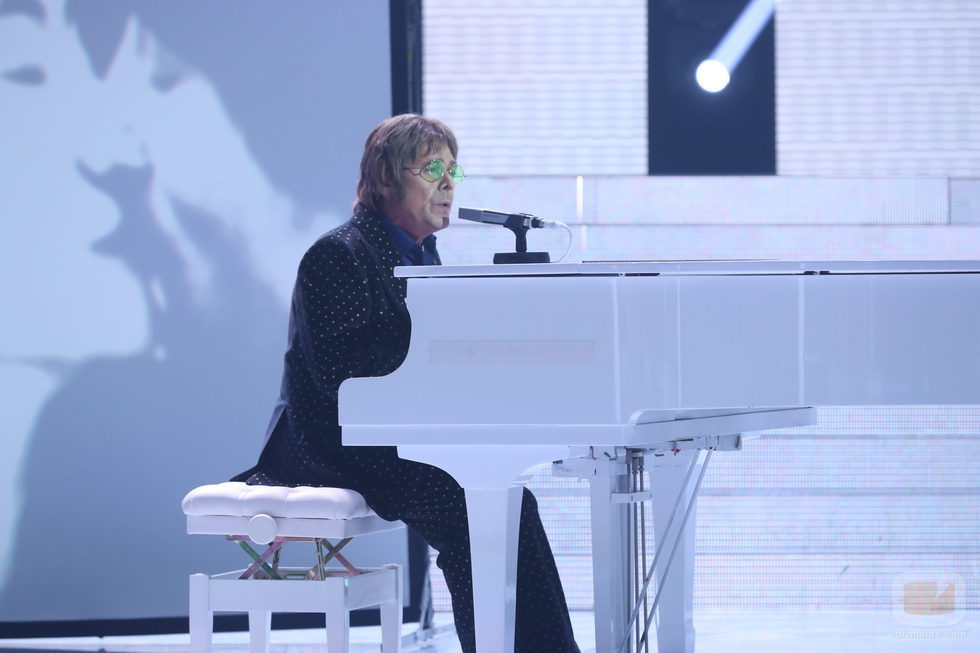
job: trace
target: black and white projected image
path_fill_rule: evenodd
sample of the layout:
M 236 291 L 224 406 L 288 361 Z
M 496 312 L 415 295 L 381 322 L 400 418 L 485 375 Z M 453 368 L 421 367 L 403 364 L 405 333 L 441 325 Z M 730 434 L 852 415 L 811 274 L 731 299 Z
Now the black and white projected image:
M 387 3 L 373 2 L 342 8 L 317 2 L 267 3 L 104 1 L 0 0 L 0 299 L 0 377 L 5 453 L 0 459 L 0 620 L 12 621 L 165 617 L 186 614 L 186 574 L 233 563 L 235 552 L 185 535 L 180 499 L 193 486 L 225 480 L 255 460 L 278 389 L 289 296 L 299 256 L 317 236 L 349 216 L 361 143 L 369 128 L 389 114 Z M 356 64 L 330 65 L 355 44 L 366 49 Z

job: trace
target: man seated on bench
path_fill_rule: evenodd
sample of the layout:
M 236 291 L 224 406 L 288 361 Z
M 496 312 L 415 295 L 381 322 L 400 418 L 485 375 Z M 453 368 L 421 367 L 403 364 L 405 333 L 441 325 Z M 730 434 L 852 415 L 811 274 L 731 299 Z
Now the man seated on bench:
M 342 445 L 337 402 L 338 387 L 346 378 L 389 375 L 402 363 L 409 347 L 411 323 L 406 305 L 406 280 L 393 277 L 394 266 L 440 264 L 434 232 L 448 227 L 455 185 L 463 180 L 455 136 L 443 123 L 408 113 L 385 120 L 369 133 L 363 154 L 352 219 L 316 240 L 300 263 L 293 295 L 281 393 L 257 465 L 232 479 L 252 484 L 291 486 L 305 485 L 349 488 L 362 494 L 370 507 L 385 519 L 403 521 L 438 551 L 437 565 L 442 569 L 452 597 L 456 631 L 465 652 L 475 653 L 470 552 L 464 491 L 449 474 L 429 465 L 398 458 L 395 447 L 351 447 Z M 515 652 L 519 653 L 577 653 L 562 586 L 533 495 L 524 489 L 519 538 Z

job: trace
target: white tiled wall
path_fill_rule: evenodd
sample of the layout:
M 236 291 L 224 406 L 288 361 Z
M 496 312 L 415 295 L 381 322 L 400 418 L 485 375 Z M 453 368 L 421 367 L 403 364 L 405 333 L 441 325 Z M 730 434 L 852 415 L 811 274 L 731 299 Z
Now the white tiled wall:
M 426 0 L 423 5 L 423 104 L 427 115 L 444 120 L 453 128 L 463 148 L 464 168 L 482 175 L 534 174 L 645 174 L 647 169 L 646 0 Z
M 794 175 L 934 175 L 956 177 L 980 177 L 980 3 L 975 0 L 780 0 L 776 16 L 777 172 Z
M 807 260 L 976 259 L 980 254 L 980 209 L 976 181 L 934 178 L 682 177 L 522 178 L 469 178 L 457 188 L 456 205 L 523 212 L 568 222 L 574 238 L 568 260 L 677 259 L 803 259 Z M 455 227 L 438 235 L 444 262 L 457 264 L 490 262 L 493 253 L 513 248 L 513 235 L 500 227 L 457 221 Z M 551 252 L 553 260 L 563 252 L 568 238 L 563 231 L 534 231 L 528 235 L 529 248 Z

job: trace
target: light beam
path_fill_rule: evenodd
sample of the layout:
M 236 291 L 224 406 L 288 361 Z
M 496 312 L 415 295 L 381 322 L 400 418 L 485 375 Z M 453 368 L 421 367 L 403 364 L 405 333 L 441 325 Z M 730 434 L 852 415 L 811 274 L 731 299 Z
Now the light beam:
M 713 52 L 697 67 L 696 80 L 703 89 L 710 92 L 718 92 L 726 87 L 732 75 L 746 52 L 773 15 L 777 0 L 751 0 Z

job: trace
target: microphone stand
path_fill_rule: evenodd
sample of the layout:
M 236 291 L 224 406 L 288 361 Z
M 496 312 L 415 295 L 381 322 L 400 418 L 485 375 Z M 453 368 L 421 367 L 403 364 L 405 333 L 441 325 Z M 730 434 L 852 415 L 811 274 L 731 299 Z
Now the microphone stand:
M 512 231 L 516 237 L 516 252 L 496 253 L 493 259 L 493 264 L 542 263 L 550 263 L 550 257 L 548 252 L 528 252 L 526 235 L 529 228 L 527 224 L 529 216 L 521 214 L 510 214 L 503 226 Z

